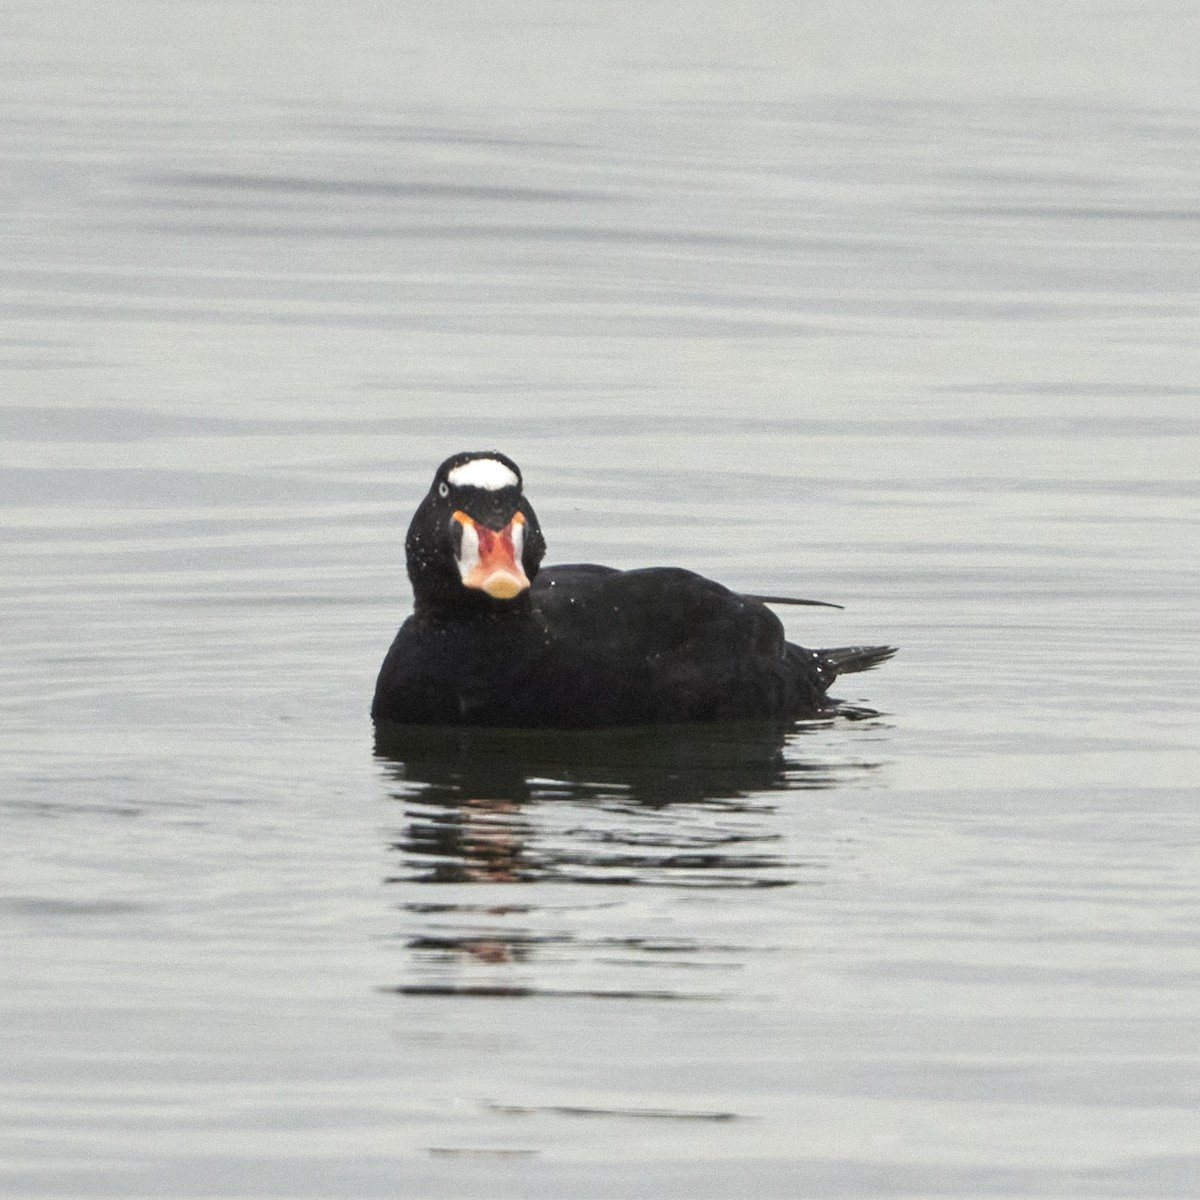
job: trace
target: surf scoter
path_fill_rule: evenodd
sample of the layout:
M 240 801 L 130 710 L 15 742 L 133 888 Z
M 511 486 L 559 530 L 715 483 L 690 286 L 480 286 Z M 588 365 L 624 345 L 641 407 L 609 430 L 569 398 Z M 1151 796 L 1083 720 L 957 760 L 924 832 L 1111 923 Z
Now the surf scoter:
M 520 469 L 504 454 L 491 451 L 454 454 L 438 468 L 430 489 L 414 515 L 406 537 L 407 568 L 414 592 L 414 611 L 399 630 L 379 673 L 371 713 L 376 722 L 530 728 L 583 728 L 767 718 L 784 719 L 829 715 L 837 707 L 825 694 L 837 675 L 870 669 L 896 652 L 890 645 L 810 650 L 786 641 L 781 622 L 760 598 L 738 594 L 687 569 L 653 568 L 624 571 L 592 564 L 540 567 L 546 546 L 536 515 L 523 493 Z

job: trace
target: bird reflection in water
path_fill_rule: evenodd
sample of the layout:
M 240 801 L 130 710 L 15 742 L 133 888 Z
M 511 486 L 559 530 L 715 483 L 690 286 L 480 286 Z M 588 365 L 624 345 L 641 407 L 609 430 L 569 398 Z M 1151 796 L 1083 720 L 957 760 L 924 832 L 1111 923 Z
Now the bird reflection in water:
M 376 733 L 376 753 L 386 760 L 410 816 L 407 837 L 395 847 L 405 852 L 410 877 L 432 882 L 570 880 L 574 882 L 640 884 L 668 881 L 650 877 L 669 867 L 719 872 L 717 879 L 693 878 L 692 883 L 786 884 L 787 878 L 764 880 L 757 875 L 774 861 L 740 852 L 746 843 L 773 840 L 757 820 L 737 833 L 730 820 L 739 815 L 762 817 L 773 810 L 770 793 L 830 786 L 845 776 L 845 767 L 784 757 L 788 727 L 755 725 L 682 726 L 563 733 L 392 726 L 380 725 Z M 551 850 L 546 843 L 551 830 L 534 819 L 549 804 L 568 805 L 576 816 L 570 841 Z M 657 853 L 588 854 L 588 843 L 599 837 L 606 846 L 624 845 Z M 732 870 L 753 873 L 735 880 L 722 873 Z
M 804 740 L 792 724 L 699 725 L 578 732 L 538 732 L 378 724 L 375 747 L 405 818 L 390 844 L 399 861 L 389 883 L 445 885 L 444 893 L 427 901 L 411 892 L 401 908 L 415 920 L 403 939 L 426 980 L 394 990 L 427 994 L 525 995 L 532 989 L 512 983 L 445 981 L 452 964 L 568 963 L 583 958 L 624 966 L 634 964 L 718 969 L 746 949 L 705 938 L 663 937 L 660 926 L 619 929 L 615 919 L 601 921 L 598 933 L 589 918 L 563 922 L 568 913 L 620 907 L 633 899 L 627 888 L 758 889 L 817 882 L 825 863 L 787 854 L 776 818 L 779 794 L 833 786 L 871 767 L 802 758 L 795 750 Z M 634 990 L 622 988 L 580 994 L 678 996 L 676 989 Z M 512 885 L 575 885 L 523 889 L 511 891 Z

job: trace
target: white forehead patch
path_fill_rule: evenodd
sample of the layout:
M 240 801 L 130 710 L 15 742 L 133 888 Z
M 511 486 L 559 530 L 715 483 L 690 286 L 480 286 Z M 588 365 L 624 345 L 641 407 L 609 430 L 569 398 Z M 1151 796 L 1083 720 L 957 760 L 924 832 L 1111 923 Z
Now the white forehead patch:
M 479 458 L 471 460 L 452 469 L 447 476 L 448 483 L 456 487 L 469 486 L 491 491 L 519 485 L 519 478 L 511 469 L 497 459 L 489 458 Z

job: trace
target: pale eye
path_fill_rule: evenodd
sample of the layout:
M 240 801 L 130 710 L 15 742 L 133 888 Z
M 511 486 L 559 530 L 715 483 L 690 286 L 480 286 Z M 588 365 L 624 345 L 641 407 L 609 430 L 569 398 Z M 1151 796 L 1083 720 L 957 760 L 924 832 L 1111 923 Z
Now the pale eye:
M 446 482 L 442 482 L 439 486 L 438 491 L 440 496 L 444 498 L 449 494 L 449 487 Z

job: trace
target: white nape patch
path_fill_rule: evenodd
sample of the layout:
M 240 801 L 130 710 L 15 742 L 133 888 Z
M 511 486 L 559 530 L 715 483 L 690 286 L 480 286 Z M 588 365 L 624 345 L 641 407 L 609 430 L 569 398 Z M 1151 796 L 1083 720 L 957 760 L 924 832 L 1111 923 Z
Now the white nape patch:
M 519 485 L 518 476 L 508 467 L 498 460 L 491 458 L 477 458 L 469 461 L 451 470 L 447 476 L 448 483 L 456 487 L 468 486 L 493 491 Z

